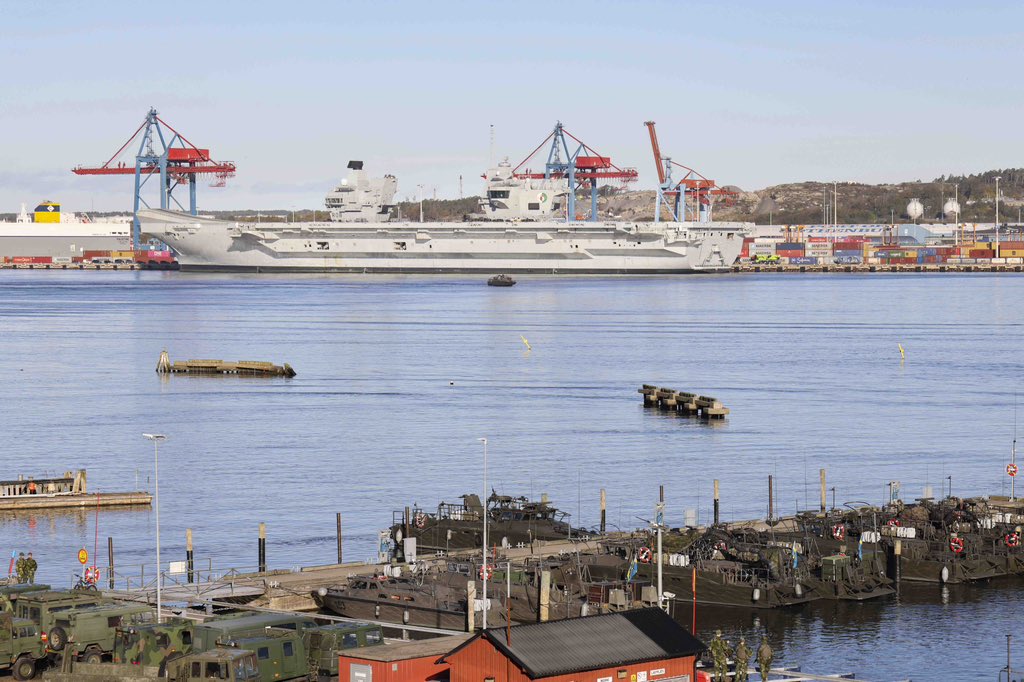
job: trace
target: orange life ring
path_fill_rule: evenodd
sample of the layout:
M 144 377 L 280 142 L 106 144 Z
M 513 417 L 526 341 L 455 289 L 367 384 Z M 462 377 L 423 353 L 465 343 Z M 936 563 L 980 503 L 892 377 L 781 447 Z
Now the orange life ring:
M 426 523 L 426 515 L 421 512 L 417 512 L 414 517 L 414 524 L 417 528 L 421 529 L 425 527 Z
M 949 544 L 950 550 L 956 554 L 960 554 L 964 552 L 964 540 L 959 537 L 954 537 L 950 539 Z
M 899 519 L 895 518 L 893 518 L 888 521 L 887 525 L 897 527 L 902 525 Z
M 647 547 L 641 547 L 638 552 L 638 560 L 642 563 L 650 563 L 652 554 L 651 549 Z
M 1006 535 L 1005 538 L 1005 543 L 1008 547 L 1015 548 L 1019 546 L 1021 541 L 1019 533 L 1014 532 Z
M 485 565 L 480 567 L 479 572 L 478 572 L 481 580 L 487 579 L 488 580 L 492 578 L 493 574 L 493 567 L 489 565 Z
M 833 526 L 832 531 L 833 538 L 840 541 L 844 539 L 846 534 L 846 530 L 845 525 L 841 524 L 837 524 Z
M 1006 469 L 1008 476 L 1013 477 L 1017 475 L 1018 471 L 1018 467 L 1015 463 L 1011 463 L 1007 465 Z

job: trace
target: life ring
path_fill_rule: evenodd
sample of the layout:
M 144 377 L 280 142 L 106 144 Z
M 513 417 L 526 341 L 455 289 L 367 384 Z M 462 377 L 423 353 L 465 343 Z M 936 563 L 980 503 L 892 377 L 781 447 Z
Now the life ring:
M 652 554 L 651 549 L 647 547 L 641 547 L 638 552 L 638 560 L 642 563 L 650 563 Z
M 832 531 L 833 538 L 837 540 L 841 540 L 845 539 L 846 531 L 846 527 L 842 524 L 837 524 L 833 526 Z
M 1006 535 L 1004 540 L 1007 546 L 1013 548 L 1020 546 L 1021 539 L 1018 533 L 1014 532 Z
M 1007 465 L 1006 470 L 1008 476 L 1013 477 L 1017 476 L 1018 471 L 1018 467 L 1015 463 L 1011 463 Z
M 421 512 L 417 512 L 414 517 L 414 524 L 417 528 L 421 529 L 425 527 L 426 523 L 426 515 Z
M 898 527 L 902 525 L 899 519 L 895 518 L 891 518 L 887 523 L 887 525 L 895 527 Z
M 84 581 L 88 583 L 93 584 L 97 583 L 100 579 L 100 570 L 96 567 L 86 567 L 84 575 Z
M 962 554 L 964 551 L 964 540 L 959 537 L 954 537 L 950 539 L 949 544 L 950 550 L 956 554 Z
M 493 567 L 490 565 L 484 565 L 480 567 L 478 573 L 481 580 L 487 579 L 488 580 L 492 578 L 493 574 Z

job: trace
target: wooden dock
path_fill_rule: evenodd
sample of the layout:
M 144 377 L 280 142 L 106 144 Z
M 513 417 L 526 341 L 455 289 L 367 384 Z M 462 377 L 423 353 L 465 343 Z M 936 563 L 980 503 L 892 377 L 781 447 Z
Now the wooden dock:
M 664 411 L 676 412 L 688 416 L 697 415 L 705 419 L 723 419 L 731 412 L 717 398 L 665 388 L 658 387 L 654 385 L 643 384 L 638 393 L 643 394 L 644 407 L 656 407 Z

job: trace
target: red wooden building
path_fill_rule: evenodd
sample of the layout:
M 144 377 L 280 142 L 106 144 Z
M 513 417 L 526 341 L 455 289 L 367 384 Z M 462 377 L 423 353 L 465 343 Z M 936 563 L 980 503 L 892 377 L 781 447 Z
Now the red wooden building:
M 441 660 L 446 653 L 470 638 L 469 634 L 415 641 L 387 643 L 383 645 L 346 650 L 339 656 L 339 681 L 346 682 L 447 682 L 449 678 L 449 664 Z
M 450 664 L 450 682 L 527 682 L 538 680 L 551 682 L 696 682 L 696 659 L 707 647 L 659 608 L 648 609 L 487 630 L 468 639 L 440 660 Z

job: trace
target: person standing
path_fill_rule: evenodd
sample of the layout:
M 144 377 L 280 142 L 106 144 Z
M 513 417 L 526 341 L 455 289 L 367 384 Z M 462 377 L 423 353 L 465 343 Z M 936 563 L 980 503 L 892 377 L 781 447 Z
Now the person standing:
M 16 579 L 19 584 L 26 582 L 26 561 L 24 552 L 20 552 L 15 567 Z
M 741 637 L 735 649 L 734 655 L 735 667 L 733 680 L 736 682 L 747 682 L 749 675 L 749 662 L 753 652 L 750 649 L 745 643 L 745 639 Z
M 774 657 L 773 651 L 769 644 L 767 636 L 763 636 L 759 647 L 757 651 L 757 656 L 761 678 L 763 682 L 767 680 Z
M 727 642 L 723 640 L 721 630 L 716 630 L 715 635 L 709 647 L 711 652 L 714 664 L 714 678 L 715 682 L 728 682 L 728 660 L 730 653 L 730 648 Z
M 29 552 L 25 562 L 25 569 L 27 581 L 30 584 L 34 584 L 35 576 L 38 566 L 37 562 L 33 557 L 32 552 Z

